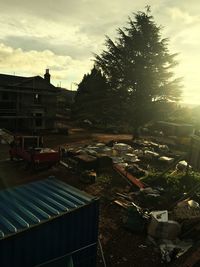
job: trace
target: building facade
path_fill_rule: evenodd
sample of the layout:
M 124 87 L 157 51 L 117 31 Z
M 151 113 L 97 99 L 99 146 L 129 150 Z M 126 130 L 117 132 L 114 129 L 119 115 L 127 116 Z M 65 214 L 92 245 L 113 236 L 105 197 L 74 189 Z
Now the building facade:
M 39 76 L 27 77 L 16 76 L 10 75 L 0 74 L 0 128 L 5 128 L 12 131 L 17 132 L 24 130 L 35 132 L 42 130 L 47 130 L 54 129 L 56 117 L 56 105 L 58 89 L 50 83 L 50 76 L 48 68 L 43 78 Z

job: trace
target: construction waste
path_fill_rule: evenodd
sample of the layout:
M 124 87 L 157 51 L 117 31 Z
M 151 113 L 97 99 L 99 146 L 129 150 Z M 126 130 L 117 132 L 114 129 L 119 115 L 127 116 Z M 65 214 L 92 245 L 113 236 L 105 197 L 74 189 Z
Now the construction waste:
M 136 140 L 133 142 L 129 142 L 129 144 L 111 141 L 108 143 L 94 143 L 86 146 L 82 146 L 70 147 L 61 148 L 62 154 L 62 160 L 66 162 L 71 160 L 76 161 L 76 168 L 81 171 L 84 170 L 94 170 L 98 172 L 101 169 L 106 169 L 106 167 L 110 168 L 112 164 L 118 166 L 135 177 L 140 178 L 148 175 L 150 164 L 153 162 L 158 164 L 162 162 L 165 164 L 170 165 L 177 158 L 177 154 L 172 157 L 173 154 L 170 150 L 168 146 L 145 140 Z
M 158 186 L 150 186 L 144 183 L 144 177 L 148 176 L 151 172 L 153 168 L 160 168 L 160 173 L 162 174 L 173 168 L 172 173 L 182 173 L 191 168 L 186 160 L 185 154 L 177 154 L 170 150 L 168 146 L 145 140 L 136 140 L 128 143 L 116 142 L 112 141 L 108 143 L 93 143 L 87 146 L 65 147 L 62 151 L 62 157 L 63 163 L 72 168 L 80 174 L 80 181 L 84 183 L 94 183 L 97 179 L 98 175 L 111 169 L 121 176 L 130 187 L 129 193 L 125 193 L 119 192 L 113 202 L 124 211 L 123 221 L 122 222 L 125 228 L 129 231 L 146 235 L 146 244 L 142 244 L 141 248 L 154 245 L 155 249 L 159 249 L 163 262 L 168 263 L 175 261 L 193 247 L 194 243 L 198 235 L 196 233 L 200 233 L 200 208 L 199 203 L 190 197 L 184 198 L 174 206 L 167 209 L 159 209 L 159 201 L 165 193 L 165 188 Z M 190 239 L 190 232 L 194 237 Z
M 189 250 L 193 246 L 194 242 L 190 239 L 186 237 L 182 239 L 182 235 L 185 234 L 182 225 L 182 221 L 177 216 L 177 220 L 174 220 L 174 210 L 169 212 L 168 210 L 156 210 L 152 211 L 142 208 L 135 203 L 137 194 L 117 193 L 117 197 L 114 201 L 114 203 L 124 209 L 124 216 L 123 223 L 125 228 L 132 232 L 139 233 L 146 233 L 147 237 L 147 241 L 145 246 L 155 246 L 155 248 L 159 248 L 163 262 L 169 263 L 175 260 L 181 256 Z M 185 201 L 187 209 L 195 210 L 200 212 L 200 208 L 198 203 L 192 199 Z M 186 219 L 191 221 L 191 216 Z M 174 208 L 180 207 L 180 203 Z M 200 226 L 200 216 L 198 222 Z M 181 206 L 182 209 L 182 203 Z

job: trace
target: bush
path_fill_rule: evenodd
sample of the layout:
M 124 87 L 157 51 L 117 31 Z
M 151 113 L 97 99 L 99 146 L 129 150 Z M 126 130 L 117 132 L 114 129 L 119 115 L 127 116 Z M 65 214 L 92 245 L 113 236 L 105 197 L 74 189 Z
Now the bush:
M 190 172 L 187 176 L 183 173 L 171 172 L 173 173 L 167 174 L 163 175 L 165 176 L 160 177 L 160 174 L 152 174 L 146 177 L 144 181 L 146 183 L 150 185 L 151 186 L 160 186 L 164 188 L 166 196 L 169 200 L 171 198 L 173 199 L 177 199 L 185 193 L 188 193 L 191 189 L 195 189 L 196 186 L 197 191 L 199 186 L 199 192 L 200 190 L 200 173 L 196 172 Z
M 111 182 L 111 178 L 112 179 L 110 176 L 105 174 L 106 175 L 101 175 L 97 177 L 97 181 L 102 184 L 107 184 L 108 186 Z

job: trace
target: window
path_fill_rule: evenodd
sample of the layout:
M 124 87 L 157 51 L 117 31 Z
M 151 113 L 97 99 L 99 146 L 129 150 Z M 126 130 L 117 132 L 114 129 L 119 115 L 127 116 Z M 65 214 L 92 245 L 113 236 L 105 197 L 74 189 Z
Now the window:
M 37 92 L 34 96 L 34 103 L 36 104 L 40 104 L 41 102 L 41 94 L 40 96 Z

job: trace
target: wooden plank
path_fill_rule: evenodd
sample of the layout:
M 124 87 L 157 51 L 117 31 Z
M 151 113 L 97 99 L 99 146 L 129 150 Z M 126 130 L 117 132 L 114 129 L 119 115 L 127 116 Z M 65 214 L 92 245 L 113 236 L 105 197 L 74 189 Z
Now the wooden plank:
M 116 171 L 117 171 L 127 179 L 134 185 L 141 189 L 141 188 L 145 188 L 145 186 L 140 180 L 135 177 L 130 173 L 125 170 L 124 168 L 117 164 L 114 164 L 113 166 Z

